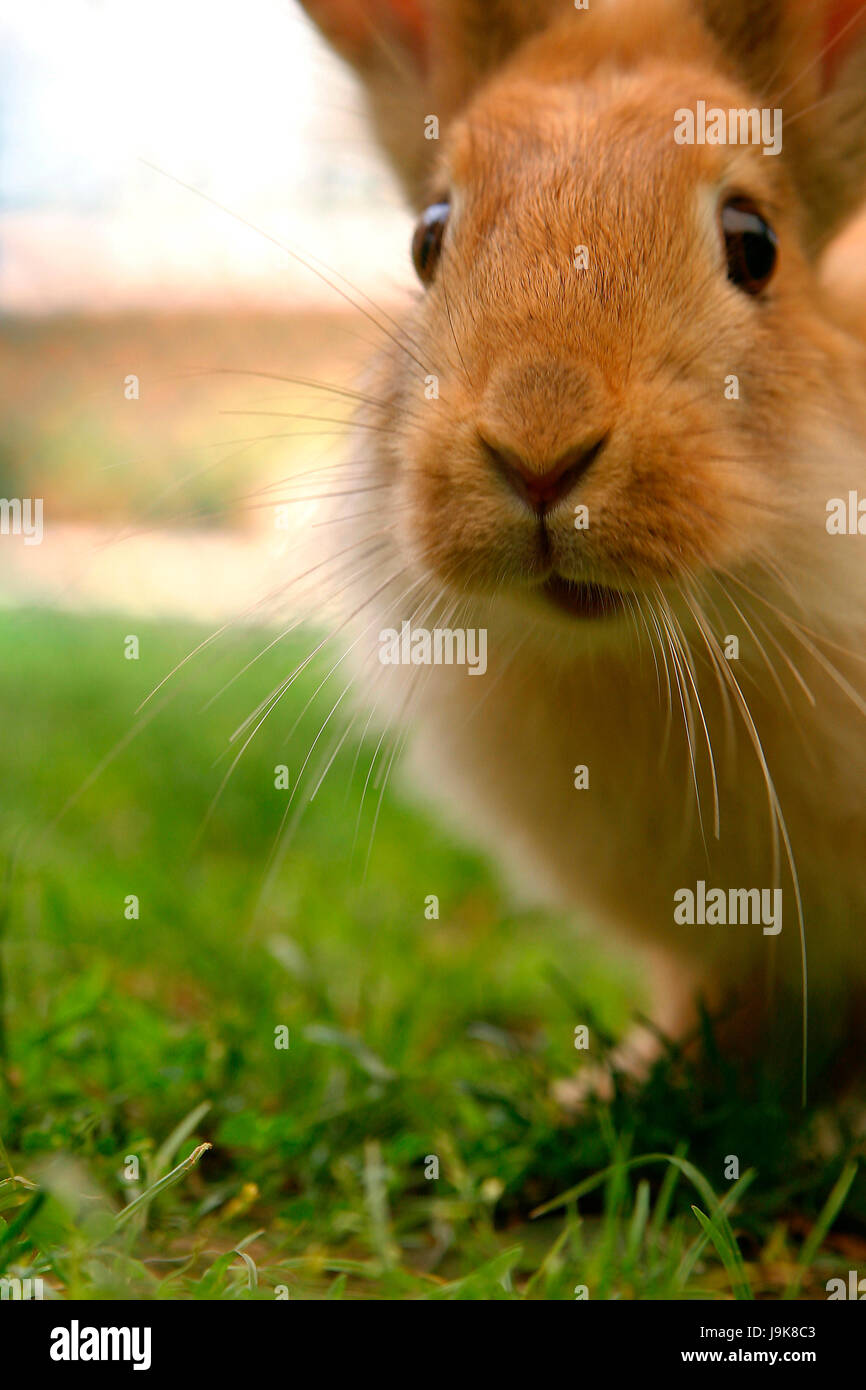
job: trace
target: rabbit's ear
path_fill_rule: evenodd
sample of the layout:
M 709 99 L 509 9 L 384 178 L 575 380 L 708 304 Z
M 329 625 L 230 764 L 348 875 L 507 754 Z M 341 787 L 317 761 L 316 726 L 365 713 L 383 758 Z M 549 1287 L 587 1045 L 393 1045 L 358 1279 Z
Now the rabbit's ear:
M 411 198 L 417 202 L 425 180 L 429 156 L 429 143 L 425 149 L 425 118 L 429 101 L 431 53 L 431 29 L 428 13 L 429 0 L 299 0 L 330 44 L 355 69 L 365 89 L 376 133 Z
M 782 110 L 783 151 L 802 199 L 805 237 L 812 250 L 818 252 L 866 198 L 866 3 L 862 0 L 701 0 L 705 16 L 747 83 L 765 105 Z
M 429 38 L 429 24 L 424 0 L 301 0 L 302 5 L 335 48 L 360 69 L 372 69 L 382 58 L 384 49 L 391 47 L 393 60 L 401 52 L 421 68 L 425 65 Z
M 354 67 L 366 91 L 377 134 L 415 204 L 423 202 L 437 150 L 438 123 L 446 124 L 484 77 L 496 68 L 524 38 L 543 27 L 562 0 L 299 0 L 333 47 Z

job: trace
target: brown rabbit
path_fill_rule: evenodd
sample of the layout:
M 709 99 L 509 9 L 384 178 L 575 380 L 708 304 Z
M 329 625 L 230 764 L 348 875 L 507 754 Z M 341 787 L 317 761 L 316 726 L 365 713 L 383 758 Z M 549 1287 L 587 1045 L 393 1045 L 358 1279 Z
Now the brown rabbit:
M 335 499 L 350 538 L 370 534 L 372 549 L 351 597 L 349 626 L 377 709 L 411 732 L 415 773 L 531 892 L 576 909 L 645 957 L 660 988 L 655 1017 L 665 1029 L 687 1029 L 698 993 L 714 1006 L 737 1001 L 724 1042 L 747 1053 L 758 1045 L 798 1076 L 808 998 L 810 1066 L 841 1044 L 860 1049 L 866 958 L 866 348 L 850 327 L 859 317 L 823 281 L 826 249 L 866 194 L 866 5 L 837 0 L 593 0 L 583 9 L 561 0 L 309 0 L 305 6 L 363 78 L 380 136 L 420 216 L 413 251 L 424 292 L 375 365 L 354 497 Z M 486 672 L 456 665 L 466 634 L 486 634 Z M 347 542 L 340 522 L 330 528 L 338 552 Z M 432 635 L 445 632 L 437 665 Z

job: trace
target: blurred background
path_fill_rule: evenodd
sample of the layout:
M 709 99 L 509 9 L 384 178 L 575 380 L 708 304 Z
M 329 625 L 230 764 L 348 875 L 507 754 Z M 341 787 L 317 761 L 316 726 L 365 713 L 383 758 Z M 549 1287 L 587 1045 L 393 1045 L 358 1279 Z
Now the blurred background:
M 329 53 L 293 0 L 152 0 L 41 0 L 31 5 L 6 2 L 0 9 L 0 371 L 6 390 L 0 461 L 0 496 L 44 498 L 45 538 L 40 547 L 0 546 L 0 598 L 112 604 L 196 613 L 246 608 L 273 557 L 276 496 L 258 494 L 268 483 L 341 456 L 347 411 L 326 392 L 244 374 L 260 372 L 346 385 L 382 335 L 344 296 L 393 309 L 406 292 L 410 225 L 398 192 L 367 137 L 361 95 L 347 70 Z M 295 420 L 231 413 L 270 410 L 314 417 Z

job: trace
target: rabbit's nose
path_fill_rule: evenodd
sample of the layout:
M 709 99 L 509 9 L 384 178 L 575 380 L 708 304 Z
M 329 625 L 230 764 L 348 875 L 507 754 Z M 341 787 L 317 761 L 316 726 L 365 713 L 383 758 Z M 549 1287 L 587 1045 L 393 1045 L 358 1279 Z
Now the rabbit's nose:
M 599 457 L 608 439 L 608 431 L 576 446 L 562 455 L 547 468 L 534 466 L 514 450 L 499 441 L 495 442 L 480 435 L 485 452 L 500 475 L 517 495 L 541 516 L 564 499 L 579 480 Z

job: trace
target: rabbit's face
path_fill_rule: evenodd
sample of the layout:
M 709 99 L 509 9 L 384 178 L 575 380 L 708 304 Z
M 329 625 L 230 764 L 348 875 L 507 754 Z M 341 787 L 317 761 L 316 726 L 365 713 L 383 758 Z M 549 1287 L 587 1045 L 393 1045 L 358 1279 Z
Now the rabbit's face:
M 678 108 L 749 106 L 742 92 L 709 75 L 668 69 L 567 87 L 503 77 L 482 93 L 449 133 L 429 210 L 416 233 L 416 262 L 427 289 L 407 327 L 412 355 L 389 365 L 397 442 L 386 471 L 401 547 L 412 561 L 462 593 L 503 593 L 550 615 L 603 616 L 625 610 L 629 593 L 734 564 L 772 547 L 773 531 L 783 523 L 801 402 L 813 388 L 821 323 L 810 272 L 799 248 L 780 162 L 752 146 L 679 144 L 673 139 Z

